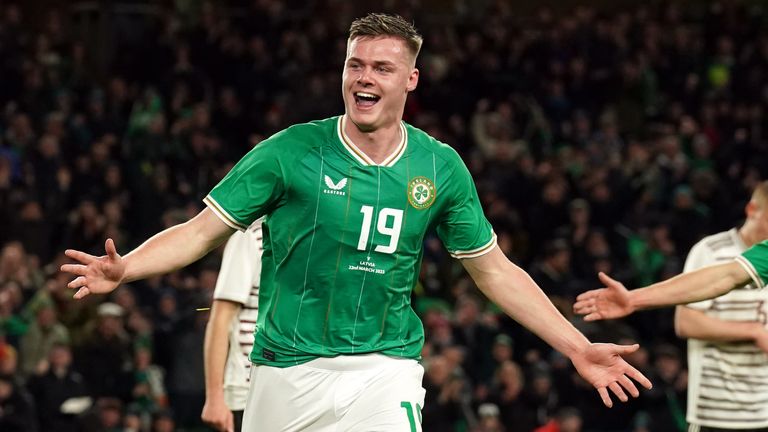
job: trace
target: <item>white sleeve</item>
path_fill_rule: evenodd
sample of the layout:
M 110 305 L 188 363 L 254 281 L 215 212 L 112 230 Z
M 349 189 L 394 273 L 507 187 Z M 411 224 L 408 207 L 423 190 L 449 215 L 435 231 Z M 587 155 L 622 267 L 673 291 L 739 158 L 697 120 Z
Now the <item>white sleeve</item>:
M 253 284 L 254 276 L 254 258 L 252 254 L 251 237 L 247 232 L 236 231 L 228 240 L 225 247 L 214 293 L 214 300 L 227 300 L 245 304 Z

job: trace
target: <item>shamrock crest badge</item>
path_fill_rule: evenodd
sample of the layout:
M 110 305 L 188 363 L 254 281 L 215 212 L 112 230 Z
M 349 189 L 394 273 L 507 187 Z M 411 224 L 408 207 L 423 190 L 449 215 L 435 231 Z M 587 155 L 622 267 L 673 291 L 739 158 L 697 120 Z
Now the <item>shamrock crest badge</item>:
M 407 192 L 409 203 L 415 208 L 419 210 L 427 209 L 434 203 L 436 196 L 436 189 L 434 183 L 429 179 L 422 176 L 412 178 L 408 184 Z

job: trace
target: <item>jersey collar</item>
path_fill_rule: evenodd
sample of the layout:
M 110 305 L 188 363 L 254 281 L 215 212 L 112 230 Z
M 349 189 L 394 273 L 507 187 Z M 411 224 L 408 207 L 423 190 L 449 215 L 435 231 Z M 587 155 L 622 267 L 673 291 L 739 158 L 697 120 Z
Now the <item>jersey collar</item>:
M 401 141 L 392 153 L 379 164 L 376 163 L 354 144 L 344 131 L 344 127 L 346 120 L 346 115 L 341 115 L 337 122 L 337 131 L 340 142 L 353 158 L 363 165 L 368 166 L 378 166 L 391 167 L 400 159 L 405 152 L 407 145 L 407 131 L 402 121 L 400 122 L 401 136 Z

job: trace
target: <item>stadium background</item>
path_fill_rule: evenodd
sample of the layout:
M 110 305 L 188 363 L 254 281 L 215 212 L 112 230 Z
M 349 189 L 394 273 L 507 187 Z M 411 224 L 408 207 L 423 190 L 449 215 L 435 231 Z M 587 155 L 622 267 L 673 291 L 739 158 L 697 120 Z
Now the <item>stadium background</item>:
M 409 97 L 405 119 L 458 149 L 469 167 L 506 255 L 528 270 L 567 317 L 575 294 L 598 285 L 596 271 L 605 271 L 634 287 L 676 274 L 689 247 L 703 235 L 739 225 L 750 190 L 768 172 L 767 109 L 768 97 L 768 10 L 758 1 L 680 2 L 548 2 L 391 0 L 364 7 L 343 0 L 287 1 L 23 1 L 0 4 L 0 390 L 0 424 L 0 431 L 126 431 L 207 430 L 198 423 L 203 400 L 202 342 L 207 313 L 195 311 L 210 304 L 221 251 L 177 273 L 122 287 L 109 298 L 92 296 L 76 303 L 65 288 L 69 277 L 58 272 L 66 246 L 101 254 L 105 237 L 112 237 L 124 253 L 158 230 L 189 218 L 202 208 L 201 198 L 242 154 L 265 137 L 293 123 L 341 114 L 340 74 L 349 22 L 367 10 L 393 11 L 414 20 L 425 37 L 419 89 Z M 593 390 L 578 379 L 567 361 L 486 303 L 436 238 L 429 238 L 414 302 L 427 328 L 424 431 L 530 431 L 543 425 L 571 431 L 681 431 L 684 427 L 686 376 L 683 344 L 674 334 L 671 309 L 646 312 L 618 323 L 588 325 L 574 317 L 575 324 L 596 341 L 641 342 L 644 348 L 629 359 L 656 383 L 637 400 L 606 410 Z M 77 416 L 56 415 L 61 395 L 94 397 L 94 406 Z M 74 360 L 65 379 L 47 374 L 50 362 L 66 364 L 70 350 Z

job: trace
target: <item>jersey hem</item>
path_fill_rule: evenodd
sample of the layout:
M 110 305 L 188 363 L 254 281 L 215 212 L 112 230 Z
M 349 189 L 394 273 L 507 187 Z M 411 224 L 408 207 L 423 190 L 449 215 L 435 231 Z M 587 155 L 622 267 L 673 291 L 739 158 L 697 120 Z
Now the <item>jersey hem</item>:
M 768 422 L 723 422 L 699 421 L 698 419 L 686 418 L 686 420 L 689 424 L 703 427 L 732 430 L 735 432 L 745 429 L 751 430 L 754 429 L 760 429 L 768 427 Z
M 365 355 L 376 354 L 395 359 L 403 359 L 421 361 L 421 355 L 399 355 L 385 351 L 377 351 L 358 354 L 346 353 L 341 353 L 334 355 L 323 356 L 319 355 L 309 355 L 293 356 L 285 355 L 286 360 L 276 361 L 269 361 L 255 354 L 256 350 L 256 345 L 254 349 L 249 357 L 252 364 L 271 367 L 284 368 L 302 365 L 317 359 L 332 359 L 339 356 L 361 356 Z
M 202 200 L 225 224 L 234 229 L 244 232 L 249 227 L 238 222 L 222 208 L 215 199 L 209 194 Z
M 750 277 L 755 283 L 758 288 L 762 288 L 766 285 L 754 267 L 751 262 L 750 262 L 743 256 L 739 256 L 734 259 L 746 270 L 746 271 Z
M 220 300 L 227 301 L 235 303 L 237 303 L 242 306 L 246 304 L 245 303 L 247 300 L 247 296 L 244 302 L 242 299 L 234 298 L 234 296 L 218 295 L 217 296 L 214 292 L 213 300 Z
M 492 250 L 496 246 L 497 242 L 497 237 L 494 232 L 490 241 L 484 245 L 478 248 L 466 251 L 457 251 L 449 252 L 452 257 L 459 259 L 463 259 L 474 258 L 479 257 L 486 254 Z

